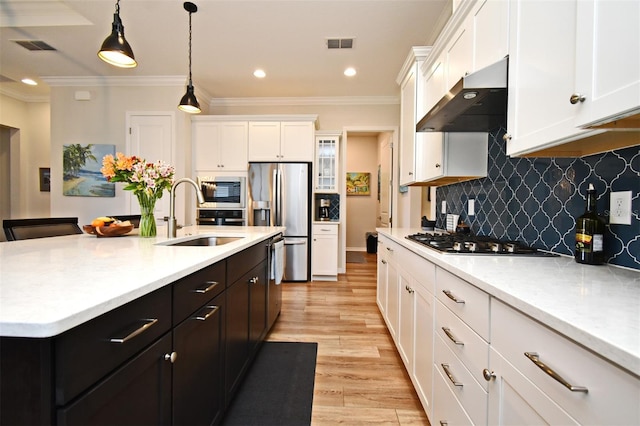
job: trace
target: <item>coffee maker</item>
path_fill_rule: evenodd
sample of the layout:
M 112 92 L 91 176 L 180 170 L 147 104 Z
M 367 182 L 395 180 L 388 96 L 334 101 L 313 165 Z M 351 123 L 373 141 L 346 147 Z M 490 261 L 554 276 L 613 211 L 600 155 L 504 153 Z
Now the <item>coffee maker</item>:
M 330 199 L 320 199 L 319 215 L 318 216 L 320 221 L 329 221 L 330 219 Z

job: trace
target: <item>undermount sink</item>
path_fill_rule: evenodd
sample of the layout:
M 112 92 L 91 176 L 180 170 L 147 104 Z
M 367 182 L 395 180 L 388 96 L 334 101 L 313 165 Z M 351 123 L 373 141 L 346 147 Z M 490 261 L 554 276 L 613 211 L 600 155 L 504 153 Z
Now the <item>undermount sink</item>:
M 163 243 L 162 245 L 171 246 L 218 246 L 234 242 L 244 238 L 245 237 L 234 237 L 212 236 L 203 236 L 187 240 L 172 242 Z

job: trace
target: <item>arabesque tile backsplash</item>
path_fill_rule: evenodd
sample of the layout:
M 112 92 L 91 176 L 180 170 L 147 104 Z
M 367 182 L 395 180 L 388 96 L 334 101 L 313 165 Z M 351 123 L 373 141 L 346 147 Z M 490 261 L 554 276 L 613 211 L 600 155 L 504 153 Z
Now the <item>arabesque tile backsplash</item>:
M 445 227 L 445 215 L 440 212 L 441 201 L 446 200 L 448 213 L 460 214 L 460 218 L 469 224 L 474 234 L 523 241 L 530 245 L 560 254 L 573 255 L 575 240 L 575 219 L 584 212 L 586 190 L 589 183 L 593 184 L 598 194 L 597 206 L 599 214 L 603 215 L 608 223 L 610 191 L 632 191 L 632 225 L 608 224 L 605 239 L 605 250 L 610 264 L 640 269 L 640 148 L 636 146 L 581 158 L 513 158 L 506 156 L 505 145 L 502 138 L 506 130 L 502 128 L 489 134 L 488 177 L 437 188 L 436 195 L 437 227 Z M 475 216 L 467 216 L 467 203 L 468 199 L 475 199 Z

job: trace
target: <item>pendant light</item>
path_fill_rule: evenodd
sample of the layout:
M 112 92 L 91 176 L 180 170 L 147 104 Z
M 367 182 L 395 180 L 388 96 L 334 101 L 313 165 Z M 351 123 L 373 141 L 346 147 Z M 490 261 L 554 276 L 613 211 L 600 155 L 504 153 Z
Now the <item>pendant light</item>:
M 197 6 L 190 2 L 184 2 L 183 7 L 189 14 L 189 80 L 186 92 L 182 98 L 178 107 L 181 110 L 188 113 L 200 113 L 201 111 L 200 107 L 195 95 L 192 80 L 191 47 L 192 35 L 191 14 L 197 12 Z
M 131 47 L 124 37 L 124 27 L 119 15 L 120 9 L 119 4 L 120 0 L 117 0 L 111 34 L 105 39 L 98 53 L 99 58 L 112 65 L 123 68 L 135 68 L 137 64 Z

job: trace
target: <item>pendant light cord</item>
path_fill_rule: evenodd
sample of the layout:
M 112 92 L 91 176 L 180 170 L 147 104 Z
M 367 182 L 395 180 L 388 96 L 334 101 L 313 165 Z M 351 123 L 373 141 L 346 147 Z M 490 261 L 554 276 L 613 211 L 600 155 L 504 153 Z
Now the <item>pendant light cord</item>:
M 192 70 L 191 72 L 192 64 L 192 23 L 191 25 L 192 12 L 189 12 L 189 86 L 192 86 Z

